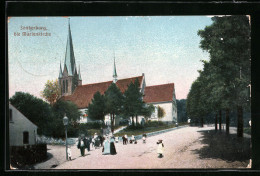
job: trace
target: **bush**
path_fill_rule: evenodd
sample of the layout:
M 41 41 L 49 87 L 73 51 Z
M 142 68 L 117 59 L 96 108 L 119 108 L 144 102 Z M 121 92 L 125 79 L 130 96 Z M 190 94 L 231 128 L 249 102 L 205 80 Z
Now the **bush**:
M 131 125 L 126 128 L 126 130 L 137 130 L 145 128 L 141 125 L 139 124 L 138 124 L 135 126 Z
M 164 126 L 165 124 L 161 121 L 147 121 L 149 122 L 145 123 L 145 127 L 153 127 Z
M 33 164 L 37 162 L 43 161 L 43 160 L 47 159 L 47 145 L 45 144 L 38 144 L 36 145 L 31 145 L 26 148 L 23 146 L 11 146 L 10 156 L 11 160 L 11 165 L 18 168 L 28 164 Z

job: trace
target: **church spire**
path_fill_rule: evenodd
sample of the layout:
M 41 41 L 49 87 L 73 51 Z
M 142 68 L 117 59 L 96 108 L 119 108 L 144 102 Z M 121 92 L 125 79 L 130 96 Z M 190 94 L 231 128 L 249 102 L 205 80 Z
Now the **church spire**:
M 79 78 L 77 79 L 82 80 L 81 77 L 80 69 L 80 65 L 79 64 L 79 68 L 78 72 Z
M 60 63 L 60 67 L 59 78 L 62 78 L 62 72 L 61 61 Z
M 65 58 L 64 68 L 64 70 L 66 66 L 67 68 L 68 74 L 69 76 L 73 76 L 75 74 L 76 70 L 75 60 L 73 46 L 71 31 L 70 26 L 70 17 L 68 20 L 68 33 L 67 42 Z
M 117 81 L 117 74 L 116 70 L 115 57 L 115 51 L 114 53 L 114 65 L 113 78 L 113 82 L 116 83 Z

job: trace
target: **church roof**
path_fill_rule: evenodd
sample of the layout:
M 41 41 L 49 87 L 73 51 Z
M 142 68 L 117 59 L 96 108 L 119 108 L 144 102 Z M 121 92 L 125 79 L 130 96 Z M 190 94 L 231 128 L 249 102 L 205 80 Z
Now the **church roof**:
M 66 101 L 71 101 L 76 104 L 79 109 L 86 108 L 87 108 L 93 97 L 96 92 L 99 91 L 103 95 L 110 85 L 111 85 L 112 81 L 107 81 L 109 82 L 104 82 L 98 83 L 88 84 L 80 86 L 77 87 L 72 95 L 67 96 L 63 96 L 62 99 Z M 134 83 L 136 79 L 137 78 L 139 82 L 139 84 L 140 86 L 144 77 L 145 76 L 137 76 L 139 77 L 125 78 L 127 79 L 121 79 L 116 82 L 116 84 L 119 88 L 122 93 L 124 93 L 130 83 L 132 82 Z
M 143 100 L 147 103 L 160 102 L 171 101 L 173 100 L 174 88 L 174 83 L 170 83 L 170 84 L 157 85 L 153 86 L 149 86 L 145 87 L 144 96 Z

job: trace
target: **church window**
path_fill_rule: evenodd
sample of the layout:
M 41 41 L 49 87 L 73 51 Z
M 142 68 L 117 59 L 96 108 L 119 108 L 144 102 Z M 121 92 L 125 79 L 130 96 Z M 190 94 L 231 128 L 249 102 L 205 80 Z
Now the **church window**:
M 30 132 L 27 131 L 23 132 L 23 144 L 29 144 L 29 133 Z
M 65 93 L 65 81 L 63 79 L 63 85 L 62 92 Z
M 66 80 L 66 94 L 68 91 L 68 80 Z

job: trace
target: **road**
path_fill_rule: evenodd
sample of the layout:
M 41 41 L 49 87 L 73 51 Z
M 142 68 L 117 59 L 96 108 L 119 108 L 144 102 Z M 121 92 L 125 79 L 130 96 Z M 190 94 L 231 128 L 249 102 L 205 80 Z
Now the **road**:
M 235 137 L 226 139 L 225 137 L 214 134 L 214 138 L 206 134 L 212 134 L 214 131 L 214 127 L 206 127 L 202 128 L 196 127 L 186 127 L 158 135 L 147 138 L 147 143 L 143 144 L 139 139 L 137 144 L 122 145 L 122 142 L 116 144 L 117 155 L 102 155 L 102 149 L 92 149 L 83 157 L 80 156 L 80 151 L 74 146 L 71 147 L 72 151 L 72 161 L 65 161 L 65 147 L 53 146 L 49 146 L 48 152 L 52 153 L 53 157 L 48 161 L 35 165 L 34 169 L 116 169 L 176 169 L 199 168 L 246 168 L 249 161 L 249 147 L 250 139 L 237 140 Z M 157 143 L 158 139 L 162 139 L 165 147 L 164 158 L 157 158 Z M 213 142 L 219 141 L 219 139 L 214 139 L 219 136 L 223 140 L 221 145 L 223 149 L 213 146 L 219 146 Z M 226 141 L 228 142 L 232 139 L 240 144 L 222 144 Z M 241 146 L 245 148 L 235 148 L 238 146 Z M 51 164 L 53 167 L 49 168 Z

